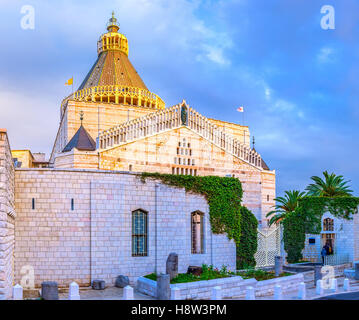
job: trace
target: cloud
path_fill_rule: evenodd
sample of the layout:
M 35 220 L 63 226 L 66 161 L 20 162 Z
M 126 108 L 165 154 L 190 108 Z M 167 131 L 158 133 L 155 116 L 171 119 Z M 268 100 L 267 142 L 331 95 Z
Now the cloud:
M 332 48 L 328 47 L 325 47 L 321 48 L 319 53 L 317 55 L 317 59 L 318 63 L 322 64 L 331 63 L 335 61 L 335 50 Z

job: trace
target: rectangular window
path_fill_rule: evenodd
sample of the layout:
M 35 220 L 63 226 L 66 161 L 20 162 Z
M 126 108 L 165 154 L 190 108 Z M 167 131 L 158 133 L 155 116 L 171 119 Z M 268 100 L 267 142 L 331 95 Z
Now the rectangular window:
M 137 210 L 132 213 L 132 256 L 137 257 L 148 256 L 148 249 L 147 251 L 148 243 L 148 215 L 145 211 L 141 210 Z
M 71 209 L 73 212 L 74 208 L 74 199 L 71 199 Z
M 32 198 L 32 210 L 35 210 L 35 200 L 36 199 Z
M 191 214 L 191 236 L 192 250 L 192 254 L 203 254 L 204 252 L 204 222 L 203 224 L 204 218 L 204 214 L 198 211 Z

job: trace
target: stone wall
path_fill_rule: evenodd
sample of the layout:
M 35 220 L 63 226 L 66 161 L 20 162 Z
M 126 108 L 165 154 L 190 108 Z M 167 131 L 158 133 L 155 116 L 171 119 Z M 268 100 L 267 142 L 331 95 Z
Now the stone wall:
M 128 275 L 132 283 L 141 276 L 155 272 L 164 272 L 167 256 L 172 252 L 179 254 L 179 272 L 186 272 L 188 265 L 214 264 L 217 268 L 226 265 L 230 270 L 235 270 L 236 252 L 234 242 L 227 239 L 226 235 L 213 235 L 210 229 L 208 205 L 204 197 L 196 194 L 186 193 L 184 189 L 170 187 L 150 180 L 143 184 L 135 175 L 121 172 L 62 169 L 18 169 L 16 173 L 16 209 L 17 215 L 16 230 L 15 271 L 16 281 L 20 280 L 20 270 L 24 265 L 34 266 L 36 287 L 44 280 L 57 280 L 60 286 L 67 286 L 74 280 L 82 286 L 88 286 L 93 279 L 103 279 L 109 284 L 113 284 L 117 276 L 121 274 Z M 145 257 L 132 257 L 131 244 L 131 212 L 138 209 L 142 209 L 148 212 L 148 234 L 149 254 Z M 205 214 L 205 253 L 201 255 L 191 255 L 191 213 L 198 210 Z M 74 199 L 74 210 L 71 210 L 71 199 Z M 35 202 L 35 210 L 32 209 L 32 198 Z
M 325 243 L 323 237 L 326 233 L 335 234 L 334 245 L 334 256 L 328 256 L 328 261 L 333 260 L 333 263 L 343 263 L 356 261 L 359 257 L 359 248 L 358 250 L 359 234 L 358 225 L 359 219 L 359 215 L 354 215 L 353 220 L 349 220 L 337 218 L 328 212 L 323 215 L 321 221 L 323 227 L 323 219 L 329 218 L 334 220 L 334 231 L 322 231 L 319 235 L 311 234 L 306 234 L 305 247 L 303 251 L 303 255 L 304 259 L 315 262 L 321 261 L 321 250 Z M 315 244 L 309 244 L 309 239 L 315 239 Z
M 256 297 L 270 296 L 274 294 L 274 287 L 279 284 L 282 288 L 282 292 L 286 293 L 294 291 L 298 289 L 300 283 L 304 281 L 303 273 L 290 276 L 284 277 L 261 281 L 257 281 L 255 278 L 244 280 L 238 276 L 205 281 L 200 281 L 187 283 L 171 284 L 171 290 L 177 287 L 180 291 L 180 299 L 183 300 L 211 299 L 212 289 L 217 286 L 221 287 L 222 294 L 222 298 L 244 298 L 246 294 L 246 290 L 248 286 L 252 286 L 254 288 Z M 146 294 L 153 297 L 157 297 L 157 282 L 146 278 L 140 277 L 137 282 L 137 290 L 142 293 Z
M 0 300 L 11 298 L 11 290 L 14 280 L 14 226 L 15 222 L 14 201 L 14 169 L 11 152 L 6 130 L 0 128 Z
M 126 122 L 128 118 L 131 120 L 145 115 L 149 113 L 157 111 L 157 109 L 138 107 L 131 107 L 119 104 L 109 103 L 82 102 L 69 100 L 66 109 L 61 112 L 62 121 L 54 145 L 54 153 L 51 158 L 51 162 L 54 161 L 54 157 L 55 153 L 60 153 L 77 131 L 81 125 L 80 116 L 80 112 L 83 111 L 84 115 L 83 125 L 95 141 L 98 135 L 99 130 L 103 131 L 122 123 Z
M 100 157 L 100 168 L 106 170 L 116 170 L 140 172 L 156 172 L 170 174 L 184 174 L 204 176 L 214 175 L 215 176 L 233 176 L 238 178 L 242 183 L 244 192 L 243 199 L 243 205 L 250 209 L 265 228 L 266 215 L 271 209 L 274 204 L 275 192 L 275 172 L 264 171 L 254 167 L 242 161 L 209 142 L 186 127 L 183 127 L 158 134 L 101 152 Z

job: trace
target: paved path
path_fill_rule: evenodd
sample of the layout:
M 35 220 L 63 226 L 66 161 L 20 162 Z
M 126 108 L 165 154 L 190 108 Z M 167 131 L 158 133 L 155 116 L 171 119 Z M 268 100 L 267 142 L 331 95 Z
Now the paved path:
M 343 287 L 344 277 L 337 278 L 338 282 L 338 292 L 334 294 L 329 290 L 324 290 L 324 295 L 320 296 L 316 294 L 316 290 L 314 285 L 314 281 L 310 282 L 306 284 L 307 290 L 307 300 L 359 300 L 359 281 L 354 280 L 350 280 L 350 292 L 344 292 Z M 90 288 L 82 288 L 80 291 L 81 300 L 123 300 L 123 289 L 114 287 L 109 287 L 102 291 L 93 290 Z M 283 294 L 283 300 L 298 300 L 297 295 L 299 291 L 294 291 Z M 151 297 L 140 293 L 135 290 L 134 295 L 134 300 L 157 300 Z M 256 297 L 256 300 L 275 300 L 273 295 L 268 296 L 260 297 Z M 59 296 L 60 300 L 68 300 L 68 293 L 60 293 Z M 229 300 L 244 300 L 243 298 L 239 299 L 234 298 Z
M 80 296 L 81 300 L 123 300 L 123 288 L 109 287 L 104 290 L 93 290 L 92 288 L 80 289 Z M 149 296 L 140 293 L 135 290 L 134 295 L 134 300 L 155 300 L 155 299 Z M 59 295 L 59 299 L 62 300 L 68 300 L 68 293 L 60 293 Z
M 316 289 L 314 285 L 314 281 L 306 284 L 307 292 L 307 300 L 313 300 L 325 298 L 326 300 L 331 297 L 339 296 L 338 293 L 344 293 L 343 287 L 344 277 L 336 278 L 338 282 L 338 291 L 335 295 L 329 290 L 324 290 L 324 295 L 320 296 L 316 294 Z M 355 297 L 359 300 L 359 281 L 354 280 L 350 280 L 350 290 L 347 297 L 353 298 L 350 300 L 356 300 Z M 283 300 L 299 300 L 297 296 L 299 291 L 294 291 L 283 294 Z M 274 295 L 268 295 L 270 296 L 256 297 L 256 300 L 274 300 Z M 238 299 L 229 299 L 232 300 L 244 300 L 244 298 Z M 330 299 L 333 300 L 333 298 Z

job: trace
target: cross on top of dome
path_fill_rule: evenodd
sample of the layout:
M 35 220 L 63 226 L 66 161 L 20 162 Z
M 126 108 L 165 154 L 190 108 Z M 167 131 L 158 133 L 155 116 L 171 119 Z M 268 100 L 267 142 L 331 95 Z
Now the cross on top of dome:
M 108 23 L 107 26 L 107 30 L 110 32 L 118 32 L 118 31 L 120 28 L 118 21 L 117 23 L 117 18 L 115 18 L 115 12 L 113 11 L 112 13 L 112 17 L 110 18 Z

